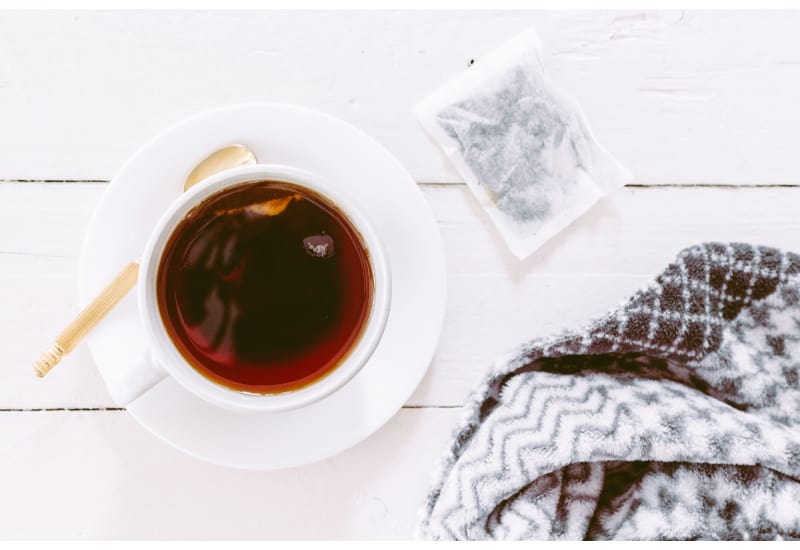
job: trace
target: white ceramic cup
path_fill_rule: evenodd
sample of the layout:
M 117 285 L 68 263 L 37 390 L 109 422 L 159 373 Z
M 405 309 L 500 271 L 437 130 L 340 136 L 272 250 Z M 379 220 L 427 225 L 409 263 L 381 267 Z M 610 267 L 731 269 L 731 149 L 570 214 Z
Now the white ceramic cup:
M 301 407 L 321 399 L 340 388 L 360 370 L 372 355 L 384 331 L 391 301 L 391 281 L 389 264 L 383 246 L 367 218 L 357 206 L 355 198 L 346 196 L 318 175 L 291 166 L 262 164 L 231 169 L 214 175 L 197 184 L 177 199 L 162 216 L 150 235 L 142 258 L 137 289 L 140 314 L 148 340 L 148 352 L 123 371 L 119 381 L 111 386 L 120 388 L 114 398 L 122 405 L 128 404 L 167 376 L 171 376 L 193 394 L 209 402 L 233 410 L 281 411 Z M 362 238 L 371 264 L 374 286 L 370 311 L 361 336 L 338 366 L 323 377 L 300 389 L 274 394 L 259 394 L 240 391 L 215 383 L 195 370 L 173 343 L 164 325 L 158 305 L 156 289 L 157 274 L 165 246 L 177 225 L 191 209 L 219 191 L 244 183 L 259 180 L 276 180 L 298 185 L 329 199 L 345 215 Z

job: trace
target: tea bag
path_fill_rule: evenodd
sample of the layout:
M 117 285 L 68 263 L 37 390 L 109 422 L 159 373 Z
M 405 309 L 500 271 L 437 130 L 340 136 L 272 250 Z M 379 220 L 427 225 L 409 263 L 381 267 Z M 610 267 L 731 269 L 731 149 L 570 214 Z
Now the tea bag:
M 538 40 L 533 31 L 528 31 L 506 43 L 468 68 L 416 105 L 413 111 L 423 126 L 453 162 L 480 203 L 495 223 L 513 253 L 520 258 L 528 256 L 554 235 L 580 216 L 605 194 L 631 180 L 631 175 L 607 150 L 597 143 L 578 105 L 558 92 L 545 76 Z

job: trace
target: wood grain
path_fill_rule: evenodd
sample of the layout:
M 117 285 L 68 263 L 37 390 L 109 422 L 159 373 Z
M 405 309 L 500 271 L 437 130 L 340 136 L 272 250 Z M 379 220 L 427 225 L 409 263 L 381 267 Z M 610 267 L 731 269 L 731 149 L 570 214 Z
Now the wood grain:
M 581 103 L 599 139 L 630 168 L 640 183 L 688 183 L 771 184 L 800 182 L 800 164 L 794 161 L 800 140 L 795 128 L 800 117 L 800 59 L 797 30 L 800 12 L 601 11 L 597 12 L 269 12 L 6 12 L 0 20 L 0 179 L 108 179 L 135 149 L 165 127 L 199 111 L 229 103 L 249 101 L 282 101 L 307 105 L 351 121 L 388 146 L 421 182 L 455 182 L 461 180 L 420 129 L 408 110 L 420 98 L 511 35 L 533 26 L 540 33 L 545 48 L 547 69 L 559 86 Z
M 423 503 L 433 466 L 444 451 L 444 443 L 457 418 L 457 410 L 401 410 L 382 430 L 351 450 L 317 464 L 278 472 L 253 472 L 223 468 L 198 461 L 160 442 L 123 411 L 83 411 L 0 413 L 1 453 L 0 483 L 5 497 L 0 500 L 0 538 L 81 539 L 231 539 L 410 538 L 418 507 Z
M 584 323 L 608 310 L 644 284 L 682 248 L 706 240 L 741 240 L 800 250 L 800 188 L 627 188 L 602 202 L 528 260 L 520 262 L 511 255 L 464 186 L 425 186 L 421 187 L 436 216 L 444 239 L 449 279 L 447 317 L 433 366 L 408 405 L 417 406 L 459 406 L 494 358 L 523 341 Z M 0 350 L 0 408 L 83 407 L 113 406 L 84 346 L 80 347 L 43 381 L 31 377 L 29 363 L 77 310 L 76 281 L 79 246 L 90 212 L 104 190 L 103 184 L 56 184 L 8 183 L 0 186 L 0 298 L 5 308 L 0 320 L 0 332 L 6 339 Z

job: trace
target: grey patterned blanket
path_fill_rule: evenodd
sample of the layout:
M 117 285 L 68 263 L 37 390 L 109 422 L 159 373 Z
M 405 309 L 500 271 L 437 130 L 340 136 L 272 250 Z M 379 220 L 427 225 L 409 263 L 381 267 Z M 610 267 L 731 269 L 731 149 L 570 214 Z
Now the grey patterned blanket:
M 466 414 L 441 465 L 418 526 L 418 537 L 441 539 L 800 539 L 800 256 L 770 248 L 738 244 L 707 243 L 684 250 L 651 285 L 584 330 L 531 342 L 496 364 L 466 407 Z

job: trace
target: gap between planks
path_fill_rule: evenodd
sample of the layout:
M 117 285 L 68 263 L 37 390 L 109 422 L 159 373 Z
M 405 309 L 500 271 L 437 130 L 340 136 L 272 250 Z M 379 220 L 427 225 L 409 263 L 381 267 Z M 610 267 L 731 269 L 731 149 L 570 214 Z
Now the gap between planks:
M 12 179 L 0 179 L 0 184 L 17 184 L 24 183 L 47 184 L 107 184 L 111 180 L 103 179 L 16 179 L 10 178 Z
M 41 412 L 115 412 L 126 411 L 125 407 L 46 407 L 42 408 L 0 408 L 0 413 L 28 413 L 32 412 L 36 413 Z M 462 405 L 404 405 L 401 409 L 458 409 Z
M 796 183 L 752 183 L 740 184 L 700 182 L 683 184 L 671 183 L 630 183 L 624 186 L 630 188 L 702 188 L 734 189 L 745 188 L 756 188 L 760 189 L 777 188 L 800 188 L 800 182 Z M 0 184 L 23 184 L 27 183 L 38 184 L 108 184 L 110 180 L 104 179 L 0 179 Z M 420 187 L 443 187 L 464 186 L 465 182 L 416 182 Z

